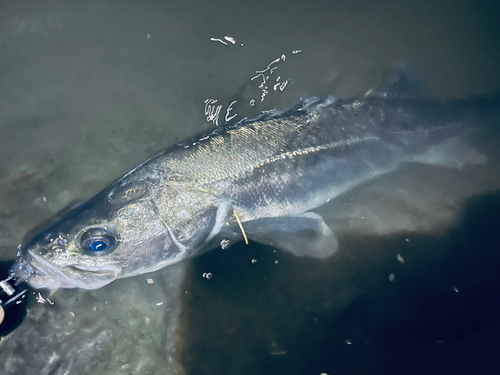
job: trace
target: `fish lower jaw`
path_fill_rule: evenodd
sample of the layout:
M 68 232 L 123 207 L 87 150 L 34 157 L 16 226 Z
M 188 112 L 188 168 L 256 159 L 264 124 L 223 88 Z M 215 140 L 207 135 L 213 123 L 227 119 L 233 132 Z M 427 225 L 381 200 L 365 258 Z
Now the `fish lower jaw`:
M 27 283 L 34 289 L 48 289 L 53 290 L 61 288 L 68 289 L 73 289 L 78 288 L 88 290 L 97 289 L 106 285 L 117 279 L 118 275 L 115 274 L 103 275 L 107 277 L 97 277 L 92 281 L 85 280 L 85 278 L 67 276 L 64 281 L 50 276 L 37 268 Z
M 61 288 L 76 288 L 76 286 L 67 284 L 54 279 L 47 276 L 43 276 L 39 274 L 35 274 L 27 281 L 30 286 L 34 289 L 46 289 L 55 290 Z

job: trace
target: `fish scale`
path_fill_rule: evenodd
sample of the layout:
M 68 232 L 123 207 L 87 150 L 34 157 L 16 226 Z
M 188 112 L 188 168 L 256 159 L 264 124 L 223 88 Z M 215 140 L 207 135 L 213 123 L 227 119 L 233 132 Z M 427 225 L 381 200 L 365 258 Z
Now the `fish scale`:
M 488 98 L 437 101 L 425 98 L 405 66 L 398 69 L 382 86 L 361 98 L 337 100 L 331 98 L 306 100 L 288 109 L 269 112 L 255 118 L 223 127 L 173 146 L 140 165 L 88 201 L 57 217 L 54 222 L 23 245 L 21 258 L 12 270 L 12 275 L 36 288 L 100 288 L 116 279 L 138 275 L 160 269 L 214 248 L 223 241 L 225 247 L 245 238 L 267 244 L 298 256 L 325 258 L 335 253 L 339 246 L 335 235 L 320 216 L 310 211 L 362 183 L 395 170 L 404 162 L 416 162 L 451 167 L 485 163 L 485 157 L 463 145 L 463 141 L 482 123 L 489 118 L 498 123 L 498 94 Z M 54 249 L 50 244 L 61 235 L 65 239 Z

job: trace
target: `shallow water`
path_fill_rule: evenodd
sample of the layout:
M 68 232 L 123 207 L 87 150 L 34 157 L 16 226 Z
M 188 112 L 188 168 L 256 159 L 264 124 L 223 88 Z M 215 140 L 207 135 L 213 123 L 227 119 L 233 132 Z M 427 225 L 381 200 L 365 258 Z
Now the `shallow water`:
M 2 1 L 0 14 L 0 261 L 12 260 L 26 233 L 72 202 L 88 198 L 156 152 L 184 138 L 211 128 L 204 115 L 205 99 L 214 98 L 223 104 L 222 115 L 234 99 L 237 118 L 297 103 L 300 97 L 335 95 L 344 97 L 361 94 L 381 82 L 393 63 L 413 61 L 422 69 L 431 97 L 466 97 L 500 90 L 500 8 L 495 1 L 443 1 L 433 4 L 417 1 L 209 2 L 167 1 Z M 498 162 L 487 166 L 444 171 L 433 167 L 409 166 L 390 176 L 361 187 L 319 210 L 340 233 L 342 250 L 337 258 L 324 262 L 296 259 L 255 244 L 210 252 L 175 269 L 154 274 L 155 285 L 146 283 L 147 276 L 119 281 L 97 291 L 62 291 L 50 297 L 56 305 L 31 303 L 25 320 L 0 346 L 1 373 L 20 374 L 40 369 L 40 373 L 158 374 L 178 372 L 196 374 L 472 373 L 500 373 L 498 359 L 498 252 Z M 272 91 L 259 106 L 250 107 L 249 100 L 259 101 L 262 92 L 253 76 L 282 54 L 286 56 L 272 76 L 273 83 L 291 79 L 283 91 Z M 233 35 L 236 45 L 209 40 Z M 23 317 L 7 316 L 6 326 Z M 209 271 L 214 276 L 208 279 L 201 276 Z

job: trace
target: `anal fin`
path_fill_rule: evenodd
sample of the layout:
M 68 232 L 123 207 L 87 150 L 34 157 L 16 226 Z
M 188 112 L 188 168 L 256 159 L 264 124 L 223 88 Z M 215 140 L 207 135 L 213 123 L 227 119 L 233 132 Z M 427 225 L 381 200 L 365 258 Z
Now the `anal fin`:
M 461 168 L 465 165 L 478 165 L 486 164 L 488 158 L 475 149 L 463 143 L 459 137 L 455 137 L 431 148 L 422 154 L 414 156 L 411 161 L 419 162 L 424 164 L 441 166 L 453 168 Z

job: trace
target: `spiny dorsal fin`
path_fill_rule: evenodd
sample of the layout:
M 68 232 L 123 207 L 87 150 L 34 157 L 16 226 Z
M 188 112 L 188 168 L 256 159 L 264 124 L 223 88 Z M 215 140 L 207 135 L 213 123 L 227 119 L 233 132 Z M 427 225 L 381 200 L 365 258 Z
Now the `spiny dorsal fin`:
M 375 97 L 393 99 L 413 99 L 422 98 L 424 95 L 424 91 L 421 80 L 416 72 L 414 67 L 412 67 L 408 64 L 399 64 L 394 65 L 395 69 L 381 85 L 375 89 L 368 91 L 365 95 L 365 97 Z

